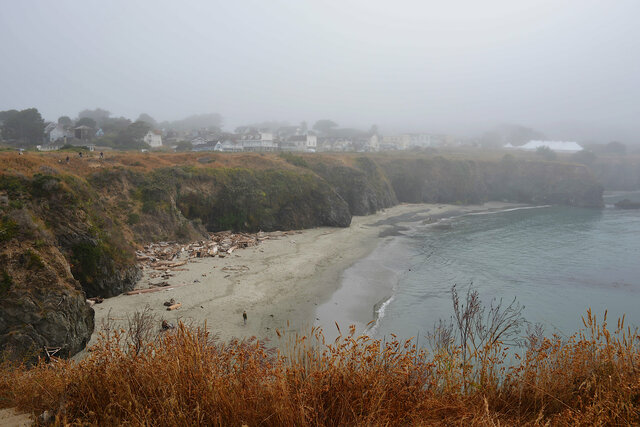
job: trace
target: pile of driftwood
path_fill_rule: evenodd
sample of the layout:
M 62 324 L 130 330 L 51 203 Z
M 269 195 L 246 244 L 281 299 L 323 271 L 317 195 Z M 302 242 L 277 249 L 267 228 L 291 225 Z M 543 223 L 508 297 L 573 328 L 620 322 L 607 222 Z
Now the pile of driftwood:
M 147 289 L 139 289 L 127 292 L 126 295 L 135 295 L 143 293 L 156 292 L 187 285 L 185 284 L 170 285 L 167 280 L 174 275 L 173 272 L 188 270 L 184 266 L 191 260 L 196 258 L 213 257 L 223 258 L 231 254 L 236 250 L 256 246 L 263 240 L 274 239 L 300 233 L 300 231 L 293 231 L 259 232 L 254 234 L 244 233 L 234 233 L 226 231 L 209 234 L 209 239 L 190 243 L 160 242 L 148 244 L 141 250 L 136 251 L 136 257 L 138 262 L 143 268 L 155 270 L 148 274 L 150 279 L 160 278 L 164 281 L 157 283 L 148 283 L 154 287 Z M 238 267 L 223 267 L 224 272 L 234 269 L 247 270 L 246 266 Z
M 249 234 L 243 233 L 220 232 L 211 234 L 209 240 L 203 240 L 186 244 L 171 242 L 162 242 L 154 243 L 144 246 L 144 249 L 136 252 L 137 261 L 147 267 L 161 271 L 174 270 L 187 264 L 188 260 L 193 258 L 214 257 L 218 257 L 223 258 L 233 253 L 236 249 L 257 246 L 259 242 L 268 238 L 265 233 Z
M 300 233 L 296 231 L 274 232 L 269 233 L 261 232 L 253 234 L 245 233 L 234 233 L 227 231 L 211 234 L 209 239 L 186 244 L 167 242 L 152 243 L 145 246 L 143 250 L 136 251 L 137 261 L 146 267 L 165 272 L 177 269 L 187 264 L 188 260 L 193 258 L 214 257 L 223 258 L 231 254 L 237 249 L 252 247 L 257 245 L 262 241 Z

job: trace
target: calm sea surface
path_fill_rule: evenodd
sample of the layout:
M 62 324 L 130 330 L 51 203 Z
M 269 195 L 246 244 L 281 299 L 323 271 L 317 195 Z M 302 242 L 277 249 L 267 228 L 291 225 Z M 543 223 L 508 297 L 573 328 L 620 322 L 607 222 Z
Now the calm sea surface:
M 344 272 L 342 288 L 337 291 L 333 298 L 318 308 L 318 322 L 329 329 L 329 316 L 337 316 L 340 323 L 359 323 L 359 329 L 379 337 L 393 333 L 405 338 L 429 332 L 438 319 L 449 319 L 452 314 L 450 287 L 456 283 L 463 293 L 471 282 L 484 302 L 489 303 L 494 297 L 509 302 L 515 297 L 525 307 L 524 316 L 528 321 L 543 323 L 547 333 L 571 334 L 582 326 L 581 318 L 589 307 L 600 317 L 608 309 L 609 324 L 614 324 L 618 316 L 626 313 L 627 322 L 640 326 L 640 210 L 621 210 L 611 207 L 614 202 L 624 197 L 640 201 L 640 193 L 605 194 L 606 209 L 587 209 L 567 207 L 544 207 L 520 209 L 486 214 L 471 214 L 451 219 L 449 229 L 416 223 L 400 236 L 389 237 L 368 257 L 360 261 Z M 383 297 L 378 301 L 358 306 L 358 293 L 365 293 L 368 286 L 375 286 Z M 361 314 L 358 321 L 348 313 L 365 309 L 376 322 L 365 327 Z

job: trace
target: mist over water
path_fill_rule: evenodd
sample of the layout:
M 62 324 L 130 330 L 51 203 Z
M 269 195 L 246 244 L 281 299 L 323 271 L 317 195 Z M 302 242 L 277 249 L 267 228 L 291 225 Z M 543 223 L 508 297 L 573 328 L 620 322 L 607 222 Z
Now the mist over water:
M 427 334 L 439 319 L 448 320 L 453 313 L 450 292 L 451 285 L 457 284 L 462 294 L 471 282 L 487 306 L 494 297 L 508 303 L 515 297 L 525 308 L 523 313 L 528 322 L 542 323 L 547 333 L 571 334 L 582 327 L 581 318 L 589 307 L 600 319 L 607 308 L 610 324 L 626 312 L 627 324 L 640 324 L 637 309 L 640 293 L 640 212 L 636 210 L 621 210 L 610 208 L 601 210 L 554 206 L 534 209 L 522 209 L 486 214 L 471 214 L 451 219 L 451 229 L 443 230 L 417 223 L 401 236 L 387 238 L 369 257 L 351 267 L 343 276 L 343 286 L 328 304 L 346 304 L 350 288 L 361 286 L 360 281 L 385 282 L 387 291 L 383 300 L 368 306 L 370 319 L 380 316 L 376 325 L 368 329 L 370 334 L 380 337 L 393 333 L 403 338 Z M 607 205 L 617 201 L 614 196 L 604 198 Z M 360 330 L 366 329 L 362 320 L 358 324 Z

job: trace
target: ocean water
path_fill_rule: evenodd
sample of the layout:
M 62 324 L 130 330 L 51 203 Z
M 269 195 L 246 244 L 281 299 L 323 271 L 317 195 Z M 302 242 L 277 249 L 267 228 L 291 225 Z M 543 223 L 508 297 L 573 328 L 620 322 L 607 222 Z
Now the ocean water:
M 600 319 L 607 309 L 609 324 L 615 325 L 616 318 L 626 313 L 626 323 L 640 326 L 640 210 L 621 210 L 613 208 L 613 203 L 623 198 L 640 200 L 639 193 L 606 193 L 604 210 L 553 206 L 515 209 L 481 214 L 469 214 L 445 220 L 449 227 L 412 223 L 400 235 L 384 238 L 376 250 L 344 272 L 341 287 L 330 300 L 317 309 L 317 322 L 324 326 L 328 337 L 336 336 L 333 320 L 345 328 L 349 324 L 355 324 L 359 329 L 379 338 L 393 333 L 402 338 L 425 335 L 439 319 L 448 320 L 453 313 L 450 289 L 456 283 L 462 295 L 471 282 L 486 305 L 494 298 L 509 303 L 514 298 L 524 306 L 523 316 L 530 322 L 543 324 L 547 334 L 569 335 L 582 327 L 581 318 L 589 307 Z

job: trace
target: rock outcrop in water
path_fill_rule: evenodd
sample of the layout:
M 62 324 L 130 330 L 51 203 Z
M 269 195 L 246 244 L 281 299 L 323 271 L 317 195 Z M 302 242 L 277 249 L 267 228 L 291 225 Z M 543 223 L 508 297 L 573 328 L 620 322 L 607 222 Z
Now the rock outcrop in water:
M 640 202 L 634 202 L 628 199 L 624 199 L 620 201 L 616 203 L 615 202 L 615 207 L 621 209 L 640 209 Z
M 412 154 L 392 155 L 238 155 L 152 155 L 118 154 L 104 161 L 93 158 L 75 159 L 68 164 L 62 163 L 63 155 L 21 156 L 5 153 L 0 158 L 6 167 L 0 175 L 0 349 L 12 348 L 16 354 L 24 354 L 44 346 L 64 347 L 64 355 L 71 355 L 82 349 L 93 329 L 93 310 L 84 302 L 87 296 L 109 297 L 132 289 L 140 274 L 135 262 L 135 248 L 142 243 L 163 240 L 187 241 L 199 239 L 208 231 L 232 230 L 247 231 L 308 228 L 318 226 L 348 227 L 353 215 L 366 215 L 401 202 L 478 203 L 488 200 L 592 206 L 602 206 L 602 188 L 584 166 L 549 162 L 504 160 L 499 162 L 460 160 Z

